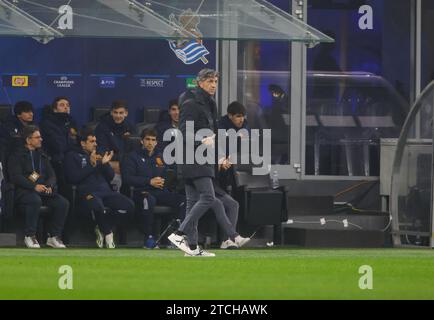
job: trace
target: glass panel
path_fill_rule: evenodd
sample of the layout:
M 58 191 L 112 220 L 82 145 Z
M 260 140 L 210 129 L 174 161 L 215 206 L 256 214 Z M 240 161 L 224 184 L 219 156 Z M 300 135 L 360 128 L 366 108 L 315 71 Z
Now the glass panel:
M 422 30 L 421 34 L 422 48 L 422 88 L 424 88 L 430 81 L 434 80 L 434 2 L 429 0 L 422 0 Z
M 409 129 L 405 133 L 398 145 L 402 145 L 402 149 L 397 150 L 397 156 L 399 161 L 399 165 L 393 174 L 392 197 L 392 209 L 396 208 L 396 212 L 393 211 L 395 223 L 395 231 L 399 231 L 405 233 L 400 238 L 401 244 L 422 245 L 429 245 L 429 241 L 431 237 L 431 211 L 432 183 L 432 155 L 433 151 L 432 138 L 432 132 L 434 97 L 434 90 L 430 90 L 423 98 L 418 106 L 421 109 L 412 117 Z M 415 134 L 417 125 L 415 119 L 421 119 L 421 130 L 420 135 L 423 137 L 417 139 Z M 419 234 L 424 231 L 426 234 Z
M 290 115 L 291 109 L 290 102 L 290 74 L 289 70 L 290 54 L 290 48 L 287 43 L 271 42 L 250 42 L 239 42 L 238 99 L 247 107 L 247 119 L 251 128 L 267 129 L 271 129 L 271 158 L 272 164 L 289 164 L 290 158 Z
M 391 0 L 359 1 L 329 2 L 309 0 L 308 23 L 335 38 L 335 43 L 323 43 L 308 52 L 308 75 L 307 90 L 306 175 L 366 176 L 379 176 L 379 138 L 397 138 L 409 108 L 410 68 L 410 0 Z
M 241 0 L 237 1 L 227 0 L 163 0 L 159 1 L 143 0 L 70 0 L 67 7 L 64 0 L 3 0 L 5 4 L 13 7 L 20 11 L 13 12 L 13 16 L 23 17 L 28 15 L 50 34 L 52 27 L 66 36 L 129 37 L 150 38 L 194 38 L 234 40 L 243 39 L 284 40 L 299 41 L 316 43 L 324 41 L 329 42 L 333 40 L 264 0 Z M 24 29 L 16 35 L 26 34 L 37 37 L 40 33 L 39 29 Z M 8 28 L 0 26 L 0 34 L 9 34 Z

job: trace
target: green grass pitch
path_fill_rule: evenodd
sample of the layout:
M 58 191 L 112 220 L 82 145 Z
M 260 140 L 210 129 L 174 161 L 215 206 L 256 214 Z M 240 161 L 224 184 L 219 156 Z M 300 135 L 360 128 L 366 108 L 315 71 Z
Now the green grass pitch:
M 378 299 L 434 299 L 434 250 L 374 249 L 326 249 L 322 250 L 282 248 L 257 250 L 213 250 L 218 256 L 213 258 L 184 257 L 181 251 L 175 250 L 115 249 L 69 249 L 65 250 L 45 249 L 36 250 L 22 249 L 0 249 L 0 299 L 182 299 L 206 300 L 223 299 Z M 59 268 L 63 265 L 71 266 L 73 290 L 61 290 L 58 285 L 60 277 Z M 359 289 L 359 268 L 362 264 L 372 267 L 372 289 Z

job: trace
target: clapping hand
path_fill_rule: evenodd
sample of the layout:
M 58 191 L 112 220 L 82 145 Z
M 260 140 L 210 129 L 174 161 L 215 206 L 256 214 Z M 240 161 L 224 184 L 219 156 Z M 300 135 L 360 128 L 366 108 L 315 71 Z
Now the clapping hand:
M 95 150 L 90 154 L 90 164 L 94 167 L 96 166 L 97 162 L 99 159 L 98 160 L 99 155 L 97 154 Z
M 110 162 L 110 161 L 112 158 L 114 154 L 114 151 L 110 151 L 112 152 L 105 152 L 103 156 L 101 162 L 102 160 L 102 164 L 106 164 L 106 163 Z

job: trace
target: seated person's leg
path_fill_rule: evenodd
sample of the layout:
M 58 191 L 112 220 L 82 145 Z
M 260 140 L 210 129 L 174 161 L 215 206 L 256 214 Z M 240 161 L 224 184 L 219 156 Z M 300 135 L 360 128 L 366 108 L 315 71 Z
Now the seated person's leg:
M 227 216 L 230 222 L 235 229 L 236 229 L 237 225 L 239 210 L 239 203 L 229 195 L 225 194 L 226 195 L 219 196 L 219 198 L 223 204 Z
M 69 202 L 62 195 L 56 194 L 51 197 L 43 197 L 42 199 L 43 203 L 49 207 L 52 211 L 48 231 L 50 237 L 61 237 L 69 208 Z
M 225 233 L 226 234 L 227 234 L 230 239 L 234 240 L 238 235 L 238 234 L 235 230 L 235 228 L 231 223 L 226 214 L 224 205 L 220 198 L 216 198 L 211 208 L 214 212 L 216 219 L 218 223 L 222 228 Z
M 97 225 L 104 236 L 111 234 L 113 227 L 108 216 L 104 211 L 104 205 L 102 200 L 100 197 L 93 195 L 87 195 L 82 201 L 83 206 L 86 211 L 93 212 L 95 219 Z
M 109 207 L 111 209 L 112 213 L 117 221 L 123 225 L 125 225 L 128 221 L 133 219 L 134 213 L 134 202 L 129 198 L 119 193 L 115 192 L 110 192 L 102 196 L 102 200 L 105 206 Z
M 40 211 L 40 207 L 42 206 L 42 201 L 40 196 L 35 192 L 29 192 L 20 197 L 17 201 L 16 205 L 21 207 L 24 209 L 25 221 L 25 237 L 35 237 L 36 235 Z
M 153 228 L 154 222 L 154 208 L 156 203 L 156 199 L 149 193 L 145 195 L 143 194 L 136 195 L 135 198 L 136 210 L 139 217 L 139 221 L 141 222 L 141 230 L 144 234 L 145 240 L 150 236 L 154 236 Z

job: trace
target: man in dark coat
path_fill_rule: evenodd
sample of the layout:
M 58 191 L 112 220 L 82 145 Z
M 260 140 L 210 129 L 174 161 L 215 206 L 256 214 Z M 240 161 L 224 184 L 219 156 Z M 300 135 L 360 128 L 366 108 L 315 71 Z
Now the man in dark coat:
M 130 151 L 131 143 L 129 140 L 130 136 L 136 132 L 135 127 L 127 120 L 128 114 L 128 108 L 126 102 L 121 100 L 113 101 L 110 113 L 102 117 L 95 130 L 98 145 L 96 150 L 101 154 L 107 152 L 113 151 L 114 155 L 112 161 L 120 161 L 123 154 Z
M 21 148 L 23 144 L 22 135 L 23 129 L 27 126 L 34 125 L 33 119 L 34 115 L 33 106 L 30 102 L 26 101 L 20 101 L 15 104 L 14 109 L 14 115 L 10 115 L 5 121 L 0 130 L 0 151 L 2 159 L 1 160 L 7 159 L 7 158 L 16 148 Z
M 8 160 L 8 175 L 11 181 L 15 186 L 15 200 L 16 206 L 24 208 L 25 220 L 25 237 L 24 242 L 28 248 L 40 248 L 39 244 L 36 238 L 36 234 L 41 205 L 46 205 L 51 209 L 51 213 L 49 229 L 49 236 L 47 240 L 47 245 L 56 248 L 66 248 L 60 237 L 62 233 L 69 207 L 68 201 L 56 192 L 56 177 L 47 156 L 41 152 L 41 144 L 42 140 L 39 129 L 34 126 L 26 126 L 22 132 L 22 137 L 25 141 L 25 145 L 13 153 Z
M 241 139 L 249 139 L 250 129 L 247 120 L 245 119 L 246 115 L 246 109 L 242 103 L 235 101 L 230 103 L 227 109 L 227 115 L 224 116 L 219 120 L 218 125 L 219 129 L 232 130 L 237 134 L 237 145 L 235 150 L 229 150 L 230 143 L 228 137 L 226 143 L 226 157 L 228 157 L 231 164 L 236 161 L 240 164 L 241 158 Z M 226 189 L 230 185 L 235 188 L 235 185 L 233 167 L 231 166 L 226 170 L 220 170 L 217 179 L 222 188 Z
M 223 203 L 216 197 L 213 182 L 215 175 L 216 165 L 217 161 L 202 164 L 195 159 L 193 164 L 184 164 L 179 166 L 185 181 L 185 187 L 187 202 L 193 204 L 187 212 L 186 217 L 177 231 L 173 233 L 169 236 L 169 240 L 188 255 L 208 257 L 216 255 L 200 249 L 197 244 L 197 223 L 207 210 L 212 208 L 221 227 L 223 227 L 237 245 L 241 246 L 248 241 L 237 234 L 226 215 Z M 179 104 L 181 108 L 180 121 L 180 131 L 182 132 L 184 140 L 184 145 L 194 144 L 196 150 L 200 145 L 211 146 L 215 146 L 215 135 L 217 128 L 217 107 L 213 97 L 217 89 L 218 77 L 218 72 L 210 69 L 203 69 L 198 74 L 197 79 L 198 87 L 193 90 L 189 90 L 181 95 L 179 100 Z M 201 129 L 208 129 L 215 134 L 203 138 L 200 142 L 195 141 L 195 133 Z M 193 132 L 189 132 L 187 122 L 193 122 L 194 126 Z M 191 152 L 184 147 L 185 153 Z
M 174 187 L 168 179 L 168 167 L 164 162 L 162 154 L 156 151 L 157 141 L 157 132 L 153 129 L 145 129 L 141 135 L 141 141 L 143 148 L 132 152 L 125 156 L 121 164 L 121 169 L 123 182 L 127 185 L 135 188 L 134 196 L 137 212 L 143 219 L 144 224 L 143 229 L 145 236 L 145 247 L 152 249 L 156 244 L 154 238 L 153 226 L 154 216 L 154 207 L 157 205 L 169 206 L 176 210 L 176 214 L 173 218 L 183 219 L 185 215 L 185 196 L 170 189 Z
M 169 116 L 164 117 L 158 122 L 155 128 L 158 134 L 157 140 L 158 142 L 157 148 L 159 152 L 163 152 L 165 147 L 171 142 L 163 140 L 164 134 L 167 130 L 175 129 L 179 129 L 179 115 L 180 113 L 177 99 L 174 100 L 170 100 L 169 103 L 168 113 L 165 114 Z M 171 136 L 174 137 L 176 130 L 171 130 Z
M 116 185 L 116 189 L 120 191 L 121 182 L 120 161 L 123 155 L 133 150 L 133 142 L 130 138 L 136 131 L 134 126 L 127 120 L 128 114 L 128 109 L 126 101 L 120 100 L 115 100 L 112 104 L 110 113 L 102 117 L 95 130 L 95 135 L 97 139 L 97 152 L 100 154 L 113 151 L 113 157 L 110 162 L 111 165 L 115 173 L 113 184 Z
M 122 223 L 126 222 L 134 213 L 134 203 L 130 199 L 123 195 L 112 190 L 109 183 L 113 178 L 114 172 L 109 163 L 113 156 L 113 152 L 107 152 L 102 155 L 96 153 L 97 144 L 95 134 L 89 129 L 85 129 L 79 134 L 79 139 L 81 148 L 77 151 L 70 151 L 65 158 L 65 173 L 67 181 L 72 184 L 77 185 L 78 197 L 80 206 L 84 208 L 86 212 L 93 213 L 97 226 L 96 233 L 97 237 L 96 241 L 98 246 L 102 248 L 105 240 L 106 248 L 115 248 L 115 244 L 113 238 L 113 226 L 115 217 L 120 217 Z M 105 211 L 105 207 L 111 208 L 111 215 Z
M 77 127 L 75 122 L 70 115 L 70 104 L 68 98 L 64 97 L 56 97 L 53 102 L 50 109 L 44 117 L 40 124 L 43 141 L 43 148 L 51 158 L 51 163 L 55 171 L 59 187 L 59 191 L 61 194 L 65 194 L 66 183 L 64 173 L 64 165 L 63 165 L 65 154 L 77 145 Z

